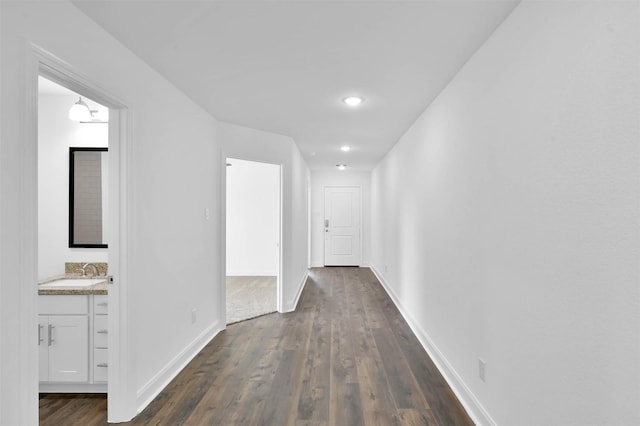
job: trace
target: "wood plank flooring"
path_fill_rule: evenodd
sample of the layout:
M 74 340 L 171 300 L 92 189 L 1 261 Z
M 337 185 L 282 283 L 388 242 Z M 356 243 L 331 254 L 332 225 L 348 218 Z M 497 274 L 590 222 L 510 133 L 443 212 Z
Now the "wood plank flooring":
M 430 425 L 453 426 L 473 424 L 436 368 L 369 268 L 313 268 L 296 311 L 288 314 L 272 314 L 230 325 L 199 353 L 196 357 L 146 409 L 128 425 L 271 425 L 275 426 L 370 425 Z M 104 396 L 86 395 L 42 395 L 40 399 L 40 425 L 106 425 L 106 400 Z

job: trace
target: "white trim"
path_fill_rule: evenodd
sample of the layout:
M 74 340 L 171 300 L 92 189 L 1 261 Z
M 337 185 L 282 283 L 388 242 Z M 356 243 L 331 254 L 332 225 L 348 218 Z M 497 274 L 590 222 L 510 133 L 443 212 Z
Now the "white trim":
M 249 271 L 246 270 L 242 271 L 226 271 L 226 277 L 232 277 L 230 276 L 241 277 L 248 277 L 252 276 L 261 277 L 270 277 L 277 276 L 277 271 L 268 271 L 264 270 L 260 271 Z
M 278 264 L 276 308 L 278 312 L 282 313 L 284 309 L 283 307 L 284 295 L 284 281 L 283 277 L 284 271 L 284 253 L 283 249 L 284 245 L 284 166 L 281 162 L 279 165 L 279 188 L 278 201 L 279 205 L 278 228 Z
M 217 334 L 225 328 L 224 321 L 218 321 L 206 329 L 187 346 L 144 385 L 138 390 L 136 400 L 137 410 L 137 414 L 143 411 L 153 400 L 198 354 Z
M 19 189 L 18 199 L 19 207 L 18 233 L 20 240 L 10 250 L 18 250 L 17 265 L 4 265 L 18 269 L 15 276 L 18 280 L 15 284 L 19 287 L 18 298 L 8 302 L 20 304 L 18 326 L 20 335 L 19 346 L 13 349 L 20 355 L 18 362 L 14 367 L 18 369 L 20 380 L 25 384 L 21 391 L 29 392 L 18 399 L 20 405 L 14 408 L 19 413 L 15 417 L 4 415 L 0 418 L 19 419 L 27 424 L 36 424 L 38 417 L 38 346 L 33 338 L 37 325 L 37 291 L 33 285 L 37 278 L 38 259 L 37 232 L 38 226 L 37 207 L 38 203 L 37 156 L 38 146 L 37 111 L 38 93 L 37 88 L 38 60 L 32 53 L 29 45 L 25 45 L 27 50 L 26 55 L 25 101 L 23 113 L 24 121 L 22 122 L 25 142 L 17 149 L 20 179 L 14 183 Z
M 372 264 L 370 268 L 387 293 L 426 351 L 444 378 L 475 424 L 480 425 L 495 425 L 497 424 L 475 396 L 443 354 L 437 347 L 431 338 L 403 307 L 394 291 L 385 281 L 382 276 Z
M 109 271 L 115 278 L 115 284 L 109 288 L 109 330 L 115 330 L 109 333 L 108 411 L 108 421 L 113 423 L 131 420 L 136 415 L 135 398 L 135 367 L 136 357 L 134 351 L 135 333 L 130 324 L 131 313 L 128 281 L 129 273 L 129 253 L 133 252 L 129 229 L 134 218 L 133 209 L 133 176 L 128 172 L 132 170 L 133 152 L 133 127 L 132 110 L 120 107 L 115 115 L 110 113 L 109 136 L 109 148 L 111 153 L 119 158 L 118 186 L 119 190 L 119 207 L 110 202 L 110 218 L 115 217 L 119 222 L 118 229 L 111 231 L 111 235 L 118 233 L 118 247 L 109 247 Z M 117 136 L 119 140 L 119 145 L 116 150 L 112 143 L 112 138 Z M 112 263 L 112 257 L 117 261 Z
M 220 199 L 219 232 L 221 244 L 219 247 L 219 259 L 220 279 L 218 288 L 219 290 L 218 310 L 221 314 L 218 320 L 226 325 L 226 239 L 226 190 L 227 162 L 225 153 L 221 151 L 219 160 L 220 168 L 219 183 L 220 181 Z
M 41 383 L 39 387 L 39 392 L 44 393 L 107 393 L 107 383 L 89 384 L 61 383 Z
M 303 277 L 299 285 L 299 287 L 295 297 L 287 304 L 287 308 L 289 308 L 284 312 L 291 312 L 295 311 L 303 290 L 305 288 L 307 280 L 309 273 L 308 269 L 303 275 Z
M 312 260 L 311 263 L 311 267 L 323 267 L 325 266 L 323 262 L 322 261 Z

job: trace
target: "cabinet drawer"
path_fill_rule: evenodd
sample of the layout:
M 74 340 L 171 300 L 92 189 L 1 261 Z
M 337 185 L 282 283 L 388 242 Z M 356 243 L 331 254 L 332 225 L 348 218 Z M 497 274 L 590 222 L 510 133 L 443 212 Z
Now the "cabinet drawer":
M 106 295 L 94 295 L 94 314 L 107 314 L 108 312 L 108 296 Z
M 108 348 L 108 316 L 104 315 L 94 315 L 94 348 Z
M 93 370 L 94 374 L 94 382 L 107 382 L 108 378 L 108 349 L 94 349 L 94 366 Z
M 88 314 L 88 308 L 89 304 L 88 299 L 89 296 L 83 295 L 42 295 L 38 297 L 38 313 L 46 315 L 63 315 Z

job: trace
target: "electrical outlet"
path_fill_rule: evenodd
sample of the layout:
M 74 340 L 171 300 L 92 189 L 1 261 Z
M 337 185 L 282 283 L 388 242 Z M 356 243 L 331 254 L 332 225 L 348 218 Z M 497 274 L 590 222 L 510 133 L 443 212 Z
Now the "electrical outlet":
M 198 309 L 194 308 L 191 311 L 191 323 L 194 324 L 195 324 L 196 320 L 196 316 L 197 310 Z
M 486 363 L 483 359 L 479 358 L 478 359 L 478 372 L 480 379 L 484 382 L 486 382 Z

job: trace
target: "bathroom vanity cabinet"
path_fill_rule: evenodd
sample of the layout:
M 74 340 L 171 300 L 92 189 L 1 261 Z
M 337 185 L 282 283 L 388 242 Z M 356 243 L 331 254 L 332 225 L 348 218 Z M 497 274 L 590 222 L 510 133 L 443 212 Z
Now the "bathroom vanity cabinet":
M 106 392 L 107 388 L 108 319 L 107 296 L 90 294 L 80 295 L 38 295 L 39 326 L 38 331 L 40 392 L 90 393 Z
M 39 296 L 38 342 L 39 346 L 39 376 L 40 382 L 59 382 L 64 383 L 85 382 L 89 380 L 88 370 L 89 360 L 87 349 L 89 342 L 88 296 Z

